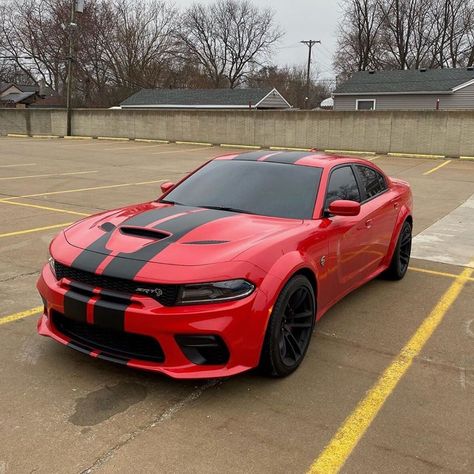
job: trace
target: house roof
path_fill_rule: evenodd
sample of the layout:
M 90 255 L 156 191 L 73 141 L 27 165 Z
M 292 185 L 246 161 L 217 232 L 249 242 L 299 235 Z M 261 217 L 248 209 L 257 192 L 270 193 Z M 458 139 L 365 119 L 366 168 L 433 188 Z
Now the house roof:
M 4 96 L 0 99 L 3 102 L 18 103 L 34 95 L 35 95 L 36 92 L 32 91 L 34 92 L 11 93 Z
M 428 70 L 409 70 L 377 71 L 373 72 L 365 71 L 356 72 L 349 80 L 339 85 L 334 93 L 335 95 L 344 94 L 349 95 L 372 94 L 405 94 L 428 93 L 451 93 L 456 88 L 469 82 L 474 80 L 474 70 L 464 69 L 430 69 Z
M 12 85 L 11 83 L 1 82 L 0 80 L 0 93 L 7 89 L 8 88 Z
M 280 95 L 275 89 L 269 88 L 264 89 L 256 88 L 249 88 L 247 89 L 198 89 L 194 90 L 184 89 L 143 89 L 128 98 L 120 104 L 123 107 L 145 107 L 149 106 L 156 107 L 224 107 L 249 107 L 249 103 L 255 106 L 273 91 Z
M 35 92 L 39 91 L 39 86 L 37 85 L 25 85 L 15 84 L 16 87 L 23 92 Z

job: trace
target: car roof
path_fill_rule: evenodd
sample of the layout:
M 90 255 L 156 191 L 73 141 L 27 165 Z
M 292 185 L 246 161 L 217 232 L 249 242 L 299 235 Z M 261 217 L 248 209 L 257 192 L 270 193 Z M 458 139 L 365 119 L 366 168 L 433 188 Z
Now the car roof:
M 335 154 L 330 154 L 313 150 L 309 151 L 281 151 L 259 150 L 257 151 L 248 152 L 237 154 L 228 154 L 216 157 L 215 160 L 249 161 L 263 163 L 276 163 L 292 165 L 298 165 L 325 168 L 331 168 L 339 164 L 348 163 L 360 163 L 365 165 L 369 164 L 375 168 L 377 168 L 366 160 L 354 157 Z

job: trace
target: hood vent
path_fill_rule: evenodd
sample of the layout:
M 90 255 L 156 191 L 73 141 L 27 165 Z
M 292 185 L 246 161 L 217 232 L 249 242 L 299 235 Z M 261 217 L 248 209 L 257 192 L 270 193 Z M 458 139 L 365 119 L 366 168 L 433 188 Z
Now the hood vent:
M 113 231 L 116 227 L 113 223 L 109 222 L 106 222 L 102 224 L 101 223 L 100 227 L 103 231 L 108 232 L 109 232 Z
M 129 226 L 123 226 L 119 228 L 122 234 L 127 235 L 157 240 L 161 240 L 171 236 L 171 234 L 158 230 L 150 228 L 135 227 Z

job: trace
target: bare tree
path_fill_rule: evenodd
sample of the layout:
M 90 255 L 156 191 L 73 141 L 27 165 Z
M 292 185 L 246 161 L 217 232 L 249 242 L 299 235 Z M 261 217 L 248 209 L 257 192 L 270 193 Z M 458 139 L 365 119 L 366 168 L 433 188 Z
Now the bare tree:
M 234 88 L 241 84 L 250 71 L 257 65 L 263 65 L 266 61 L 274 46 L 282 35 L 280 29 L 275 25 L 274 14 L 271 10 L 258 8 L 246 0 L 218 0 L 217 2 L 207 6 L 200 4 L 194 4 L 184 12 L 180 21 L 181 27 L 177 35 L 185 60 L 187 55 L 199 63 L 205 73 L 211 80 L 214 87 L 227 87 Z
M 348 0 L 341 24 L 339 26 L 338 49 L 335 59 L 336 69 L 340 72 L 350 72 L 377 68 L 380 64 L 380 59 L 377 54 L 380 48 L 381 32 L 381 28 L 380 13 L 377 7 L 377 0 Z
M 307 106 L 306 95 L 306 66 L 283 67 L 272 66 L 262 68 L 250 74 L 245 83 L 250 87 L 276 87 L 281 94 L 287 99 L 292 106 L 299 108 L 303 108 Z M 319 106 L 322 101 L 330 96 L 331 92 L 330 84 L 324 81 L 317 80 L 317 73 L 315 79 L 311 79 L 309 101 L 309 108 L 314 108 Z
M 449 67 L 461 67 L 474 64 L 474 0 L 345 0 L 345 13 L 340 26 L 338 48 L 334 61 L 336 69 L 341 73 L 359 70 L 383 68 L 394 69 Z
M 136 1 L 124 0 L 114 0 L 112 20 L 115 27 L 102 36 L 101 41 L 107 63 L 112 73 L 112 80 L 116 85 L 133 88 L 140 87 L 156 87 L 159 83 L 163 65 L 169 61 L 174 48 L 173 36 L 177 11 L 164 2 L 152 0 L 140 0 Z

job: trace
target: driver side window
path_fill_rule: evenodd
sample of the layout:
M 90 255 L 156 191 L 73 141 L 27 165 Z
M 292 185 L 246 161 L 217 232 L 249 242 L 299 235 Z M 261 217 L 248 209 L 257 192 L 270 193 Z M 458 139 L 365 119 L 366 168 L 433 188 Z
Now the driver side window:
M 358 186 L 354 173 L 351 166 L 345 166 L 336 169 L 331 173 L 325 203 L 325 209 L 327 209 L 332 202 L 336 200 L 349 200 L 359 202 L 361 202 L 360 192 Z

